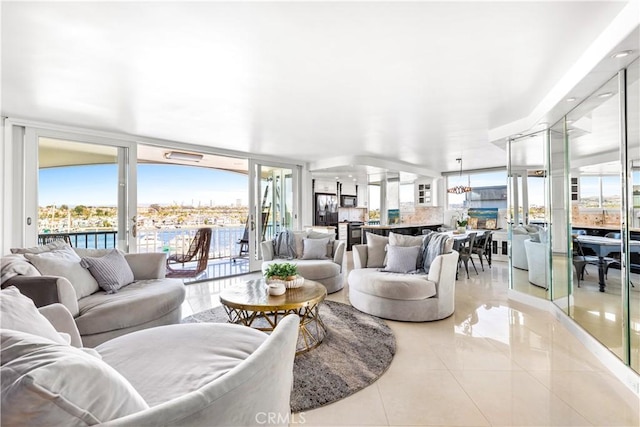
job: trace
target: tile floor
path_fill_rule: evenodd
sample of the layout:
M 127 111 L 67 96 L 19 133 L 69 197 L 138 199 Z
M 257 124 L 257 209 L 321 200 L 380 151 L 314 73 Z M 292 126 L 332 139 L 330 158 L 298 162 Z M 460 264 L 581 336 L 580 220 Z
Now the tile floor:
M 462 274 L 456 284 L 456 311 L 450 318 L 435 322 L 411 323 L 388 321 L 396 336 L 397 352 L 389 369 L 377 382 L 350 397 L 329 405 L 297 415 L 290 425 L 330 426 L 640 426 L 640 399 L 620 382 L 572 335 L 550 314 L 507 299 L 508 278 L 507 263 L 496 262 L 493 268 L 467 279 Z M 239 280 L 244 280 L 256 274 L 189 285 L 183 309 L 184 316 L 219 305 L 218 294 L 221 289 Z M 342 291 L 329 295 L 328 299 L 348 303 L 348 291 L 346 287 Z M 348 252 L 349 268 L 351 256 Z

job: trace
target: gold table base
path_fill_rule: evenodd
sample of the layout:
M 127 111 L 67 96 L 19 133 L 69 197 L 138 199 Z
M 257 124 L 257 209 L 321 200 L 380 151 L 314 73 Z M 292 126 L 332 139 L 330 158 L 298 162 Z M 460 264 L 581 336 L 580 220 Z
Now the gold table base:
M 222 304 L 229 318 L 229 322 L 251 327 L 262 331 L 269 332 L 273 331 L 281 319 L 290 314 L 295 314 L 299 316 L 300 320 L 298 340 L 296 348 L 296 355 L 304 353 L 320 345 L 327 333 L 326 327 L 321 319 L 319 311 L 320 302 L 299 308 L 283 310 L 269 311 L 257 311 L 235 308 Z
M 283 317 L 292 313 L 299 317 L 300 323 L 296 354 L 304 353 L 318 346 L 326 336 L 327 330 L 319 314 L 319 308 L 327 293 L 325 288 L 322 284 L 306 279 L 300 287 L 288 289 L 284 294 L 276 296 L 270 295 L 263 279 L 240 283 L 223 290 L 220 294 L 220 301 L 228 316 L 229 322 L 251 327 L 266 332 L 272 331 Z

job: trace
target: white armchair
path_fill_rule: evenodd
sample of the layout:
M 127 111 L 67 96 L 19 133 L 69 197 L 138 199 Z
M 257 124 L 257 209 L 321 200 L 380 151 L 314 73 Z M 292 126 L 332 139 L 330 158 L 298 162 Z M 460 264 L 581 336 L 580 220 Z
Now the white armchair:
M 546 243 L 536 242 L 530 240 L 524 240 L 524 247 L 529 268 L 528 272 L 529 282 L 537 286 L 548 289 L 547 277 L 549 269 L 549 253 Z

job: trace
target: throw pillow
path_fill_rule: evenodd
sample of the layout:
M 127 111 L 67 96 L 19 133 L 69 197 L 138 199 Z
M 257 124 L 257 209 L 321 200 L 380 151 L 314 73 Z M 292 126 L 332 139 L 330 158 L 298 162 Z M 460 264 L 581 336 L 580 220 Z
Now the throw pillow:
M 12 254 L 1 257 L 0 261 L 0 283 L 3 283 L 15 276 L 41 276 L 40 272 L 21 254 Z
M 67 243 L 62 240 L 57 240 L 48 244 L 27 248 L 10 248 L 11 253 L 16 254 L 33 254 L 47 252 L 58 249 L 66 247 L 71 247 Z
M 293 234 L 294 234 L 294 238 L 295 248 L 296 257 L 299 258 L 302 256 L 303 252 L 303 241 L 307 236 L 307 232 L 305 231 L 294 231 Z
M 100 289 L 96 280 L 89 272 L 80 265 L 81 258 L 69 247 L 36 254 L 25 254 L 25 256 L 38 270 L 42 275 L 63 277 L 69 280 L 75 291 L 78 299 L 85 297 L 94 293 Z
M 393 246 L 389 245 L 387 248 L 387 264 L 383 271 L 399 273 L 408 273 L 416 271 L 418 256 L 421 250 L 421 246 L 411 246 L 407 247 L 403 246 Z
M 67 344 L 66 340 L 60 335 L 49 321 L 37 309 L 33 301 L 19 292 L 17 288 L 12 285 L 0 291 L 0 323 L 3 329 L 10 329 L 40 336 L 60 344 Z
M 310 239 L 308 238 L 303 240 L 303 250 L 302 259 L 326 259 L 326 249 L 329 242 L 329 238 L 315 239 Z
M 394 246 L 402 246 L 406 247 L 413 246 L 422 246 L 423 242 L 425 236 L 423 235 L 414 236 L 406 235 L 390 232 L 389 235 L 389 245 Z
M 385 266 L 386 247 L 389 242 L 389 237 L 377 235 L 369 232 L 366 233 L 367 257 L 367 268 L 381 268 Z
M 113 249 L 110 253 L 102 257 L 83 257 L 81 261 L 81 266 L 88 269 L 96 280 L 99 286 L 109 294 L 117 292 L 120 288 L 134 282 L 134 275 L 129 265 L 123 255 L 117 249 Z
M 9 425 L 91 425 L 99 424 L 145 410 L 149 407 L 140 395 L 122 375 L 102 360 L 72 346 L 57 344 L 48 339 L 22 332 L 2 329 L 0 335 L 2 367 L 2 423 Z
M 326 246 L 326 258 L 333 258 L 333 247 L 335 239 L 335 233 L 323 233 L 312 230 L 310 230 L 307 235 L 307 238 L 312 239 L 321 239 L 328 238 L 329 240 Z

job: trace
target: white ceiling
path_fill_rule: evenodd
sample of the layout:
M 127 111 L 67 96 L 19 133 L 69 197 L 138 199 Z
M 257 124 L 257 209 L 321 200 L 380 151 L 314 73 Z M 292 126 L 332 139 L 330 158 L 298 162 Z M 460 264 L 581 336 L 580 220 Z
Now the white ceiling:
M 507 162 L 503 148 L 490 142 L 490 132 L 531 118 L 537 108 L 626 5 L 626 1 L 452 2 L 193 2 L 112 2 L 60 3 L 2 2 L 2 115 L 148 137 L 309 162 L 313 169 L 326 169 L 328 175 L 352 169 L 396 169 L 425 175 L 457 170 L 456 158 L 463 156 L 465 170 L 501 166 Z

